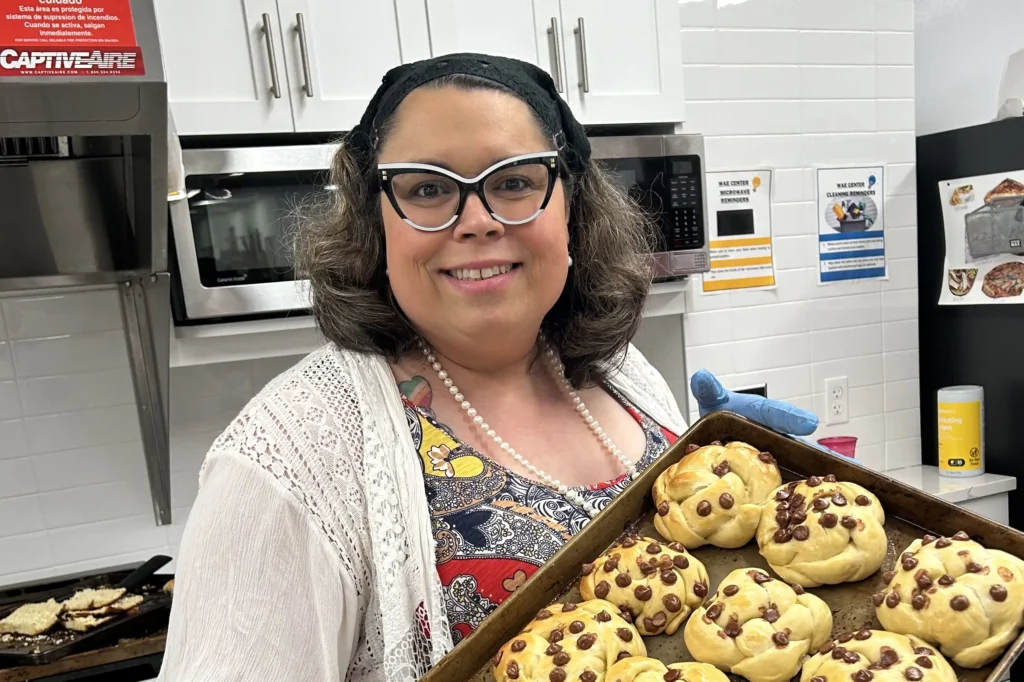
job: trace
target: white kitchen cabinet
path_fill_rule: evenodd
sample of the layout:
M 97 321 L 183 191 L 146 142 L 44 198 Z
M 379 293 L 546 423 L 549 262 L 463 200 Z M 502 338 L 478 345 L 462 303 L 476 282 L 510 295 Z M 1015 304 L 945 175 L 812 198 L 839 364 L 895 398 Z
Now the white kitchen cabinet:
M 568 100 L 578 119 L 585 124 L 680 122 L 685 120 L 681 39 L 678 21 L 678 0 L 560 0 L 565 48 Z
M 155 5 L 171 108 L 179 134 L 217 134 L 287 132 L 294 130 L 275 0 L 156 0 Z

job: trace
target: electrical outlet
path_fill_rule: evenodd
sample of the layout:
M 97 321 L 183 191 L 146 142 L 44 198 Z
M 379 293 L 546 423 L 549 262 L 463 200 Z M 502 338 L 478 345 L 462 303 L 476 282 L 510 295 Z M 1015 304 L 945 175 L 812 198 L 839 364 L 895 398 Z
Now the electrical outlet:
M 826 425 L 842 424 L 849 422 L 848 381 L 846 376 L 827 378 L 825 382 L 826 403 L 827 407 L 825 418 Z

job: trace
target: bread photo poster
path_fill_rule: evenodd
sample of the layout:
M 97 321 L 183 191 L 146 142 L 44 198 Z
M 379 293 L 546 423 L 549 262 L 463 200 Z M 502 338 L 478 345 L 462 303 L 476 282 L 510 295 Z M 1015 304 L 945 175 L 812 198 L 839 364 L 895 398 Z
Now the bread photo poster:
M 939 305 L 1005 304 L 1024 303 L 1024 180 L 1024 170 L 1007 173 L 998 173 L 939 182 L 939 190 L 942 207 L 946 248 L 942 287 Z

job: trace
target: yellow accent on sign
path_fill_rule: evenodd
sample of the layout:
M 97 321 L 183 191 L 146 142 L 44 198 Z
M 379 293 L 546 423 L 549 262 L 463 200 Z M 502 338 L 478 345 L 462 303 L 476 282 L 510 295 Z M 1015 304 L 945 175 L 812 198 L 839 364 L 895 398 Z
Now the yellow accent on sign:
M 713 260 L 710 266 L 712 270 L 719 269 L 725 269 L 749 266 L 767 265 L 771 265 L 773 259 L 769 256 L 745 258 L 733 259 L 727 259 Z
M 757 277 L 736 279 L 726 279 L 715 281 L 704 280 L 703 287 L 705 291 L 719 291 L 757 287 L 773 286 L 775 282 L 774 276 Z
M 749 238 L 711 241 L 709 245 L 711 249 L 722 249 L 738 247 L 753 246 L 771 246 L 771 237 L 753 237 Z
M 982 451 L 981 432 L 981 401 L 970 402 L 938 402 L 938 457 L 940 470 L 964 472 L 978 470 L 981 466 Z

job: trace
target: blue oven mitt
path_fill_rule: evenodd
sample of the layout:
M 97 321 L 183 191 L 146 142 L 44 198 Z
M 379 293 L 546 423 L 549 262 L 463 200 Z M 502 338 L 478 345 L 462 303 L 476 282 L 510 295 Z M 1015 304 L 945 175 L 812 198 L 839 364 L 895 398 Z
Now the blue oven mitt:
M 735 393 L 724 388 L 714 375 L 702 368 L 691 377 L 691 391 L 699 407 L 699 415 L 703 417 L 716 411 L 725 410 L 738 414 L 780 433 L 796 436 L 802 441 L 818 449 L 839 455 L 815 442 L 803 437 L 812 434 L 817 428 L 819 421 L 816 415 L 808 411 L 790 404 L 749 394 Z

